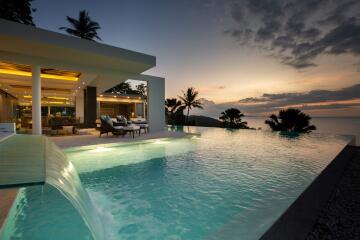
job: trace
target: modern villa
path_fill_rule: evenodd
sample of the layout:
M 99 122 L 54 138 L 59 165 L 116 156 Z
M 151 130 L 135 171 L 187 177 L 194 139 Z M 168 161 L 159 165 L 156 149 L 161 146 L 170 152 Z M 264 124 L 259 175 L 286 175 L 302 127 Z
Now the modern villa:
M 164 239 L 214 239 L 239 240 L 320 239 L 333 230 L 333 218 L 329 220 L 328 216 L 351 216 L 360 202 L 354 202 L 355 179 L 360 184 L 360 148 L 356 147 L 354 137 L 295 131 L 280 131 L 210 127 L 200 127 L 177 125 L 167 126 L 165 122 L 165 79 L 144 73 L 156 66 L 156 56 L 133 51 L 0 19 L 0 239 L 51 240 L 75 239 L 79 240 Z M 143 82 L 146 92 L 118 92 L 111 90 L 120 84 L 131 82 Z M 358 223 L 345 223 L 346 230 Z M 347 202 L 352 202 L 354 207 L 349 208 Z M 335 229 L 335 235 L 344 230 Z M 64 134 L 57 133 L 72 128 Z
M 140 117 L 148 122 L 150 132 L 162 131 L 165 126 L 164 107 L 165 83 L 164 78 L 146 75 L 142 73 L 156 66 L 156 58 L 150 55 L 106 45 L 92 41 L 88 41 L 33 27 L 0 19 L 0 122 L 16 122 L 19 127 L 31 130 L 33 134 L 41 134 L 47 126 L 47 119 L 61 111 L 63 117 L 73 116 L 78 124 L 83 124 L 84 127 L 94 127 L 100 115 L 109 115 L 114 118 L 118 115 L 125 115 L 128 119 Z M 105 91 L 128 79 L 144 81 L 147 85 L 148 96 L 126 95 L 114 95 L 105 93 Z

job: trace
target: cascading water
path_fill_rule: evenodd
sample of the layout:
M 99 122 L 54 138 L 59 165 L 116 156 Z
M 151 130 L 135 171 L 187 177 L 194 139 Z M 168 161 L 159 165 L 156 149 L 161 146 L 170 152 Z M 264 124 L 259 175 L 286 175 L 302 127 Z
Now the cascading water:
M 104 229 L 98 213 L 94 207 L 92 202 L 87 192 L 82 186 L 81 182 L 77 173 L 71 162 L 69 162 L 64 154 L 55 144 L 48 140 L 46 140 L 45 153 L 46 159 L 45 163 L 46 173 L 46 182 L 60 191 L 62 195 L 68 199 L 79 213 L 88 227 L 94 239 L 99 240 L 104 239 Z

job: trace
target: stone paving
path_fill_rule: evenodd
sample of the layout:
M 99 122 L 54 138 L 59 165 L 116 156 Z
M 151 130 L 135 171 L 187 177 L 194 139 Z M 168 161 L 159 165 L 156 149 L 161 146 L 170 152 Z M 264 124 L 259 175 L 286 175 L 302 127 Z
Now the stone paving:
M 334 240 L 332 239 L 345 240 L 360 239 L 360 147 L 355 148 L 356 153 L 357 152 L 349 163 L 336 187 L 327 203 L 326 207 L 322 211 L 318 219 L 312 230 L 307 236 L 307 240 Z

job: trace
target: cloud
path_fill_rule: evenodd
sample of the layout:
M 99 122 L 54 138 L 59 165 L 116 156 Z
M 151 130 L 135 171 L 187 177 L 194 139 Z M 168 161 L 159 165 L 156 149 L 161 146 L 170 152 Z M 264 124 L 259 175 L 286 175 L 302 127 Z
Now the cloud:
M 240 101 L 221 103 L 218 104 L 210 100 L 202 99 L 204 106 L 204 110 L 197 110 L 192 114 L 199 114 L 211 116 L 217 118 L 220 114 L 223 111 L 227 108 L 234 107 L 239 109 L 247 115 L 265 115 L 271 112 L 276 112 L 283 108 L 294 107 L 307 111 L 310 110 L 321 110 L 325 109 L 330 110 L 345 109 L 349 109 L 360 106 L 360 84 L 336 90 L 314 90 L 309 92 L 291 93 L 265 93 L 258 97 L 251 97 L 238 100 Z M 349 115 L 352 114 L 357 114 L 349 111 Z
M 269 52 L 269 55 L 277 58 L 283 63 L 298 69 L 312 67 L 316 66 L 315 58 L 322 54 L 330 54 L 334 55 L 348 53 L 358 56 L 360 53 L 360 1 L 356 0 L 330 1 L 332 0 L 304 0 L 300 1 L 296 0 L 247 0 L 235 1 L 230 0 L 224 1 L 229 9 L 229 16 L 234 24 L 223 32 L 224 34 L 233 38 L 241 44 L 248 44 L 262 49 Z
M 318 102 L 328 102 L 337 101 L 350 100 L 360 98 L 360 84 L 358 84 L 350 87 L 344 88 L 337 90 L 313 90 L 309 92 L 303 93 L 284 93 L 272 94 L 264 93 L 261 97 L 257 98 L 249 98 L 243 99 L 238 102 L 243 103 L 244 99 L 246 103 L 251 103 L 267 102 L 276 103 L 281 103 L 280 106 L 284 103 L 288 105 L 290 104 L 294 104 Z

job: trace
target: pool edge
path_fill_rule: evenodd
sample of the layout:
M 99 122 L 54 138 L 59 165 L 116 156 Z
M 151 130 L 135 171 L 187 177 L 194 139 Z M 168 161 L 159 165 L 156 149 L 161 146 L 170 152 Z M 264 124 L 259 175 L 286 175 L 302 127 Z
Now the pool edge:
M 2 231 L 8 216 L 13 205 L 16 200 L 19 190 L 19 188 L 7 188 L 5 189 L 0 189 L 0 233 Z
M 262 236 L 260 240 L 271 240 L 286 239 L 301 240 L 305 239 L 312 229 L 316 222 L 320 214 L 321 210 L 325 207 L 328 200 L 335 189 L 345 170 L 354 155 L 355 150 L 360 148 L 349 143 L 342 150 L 300 195 Z

